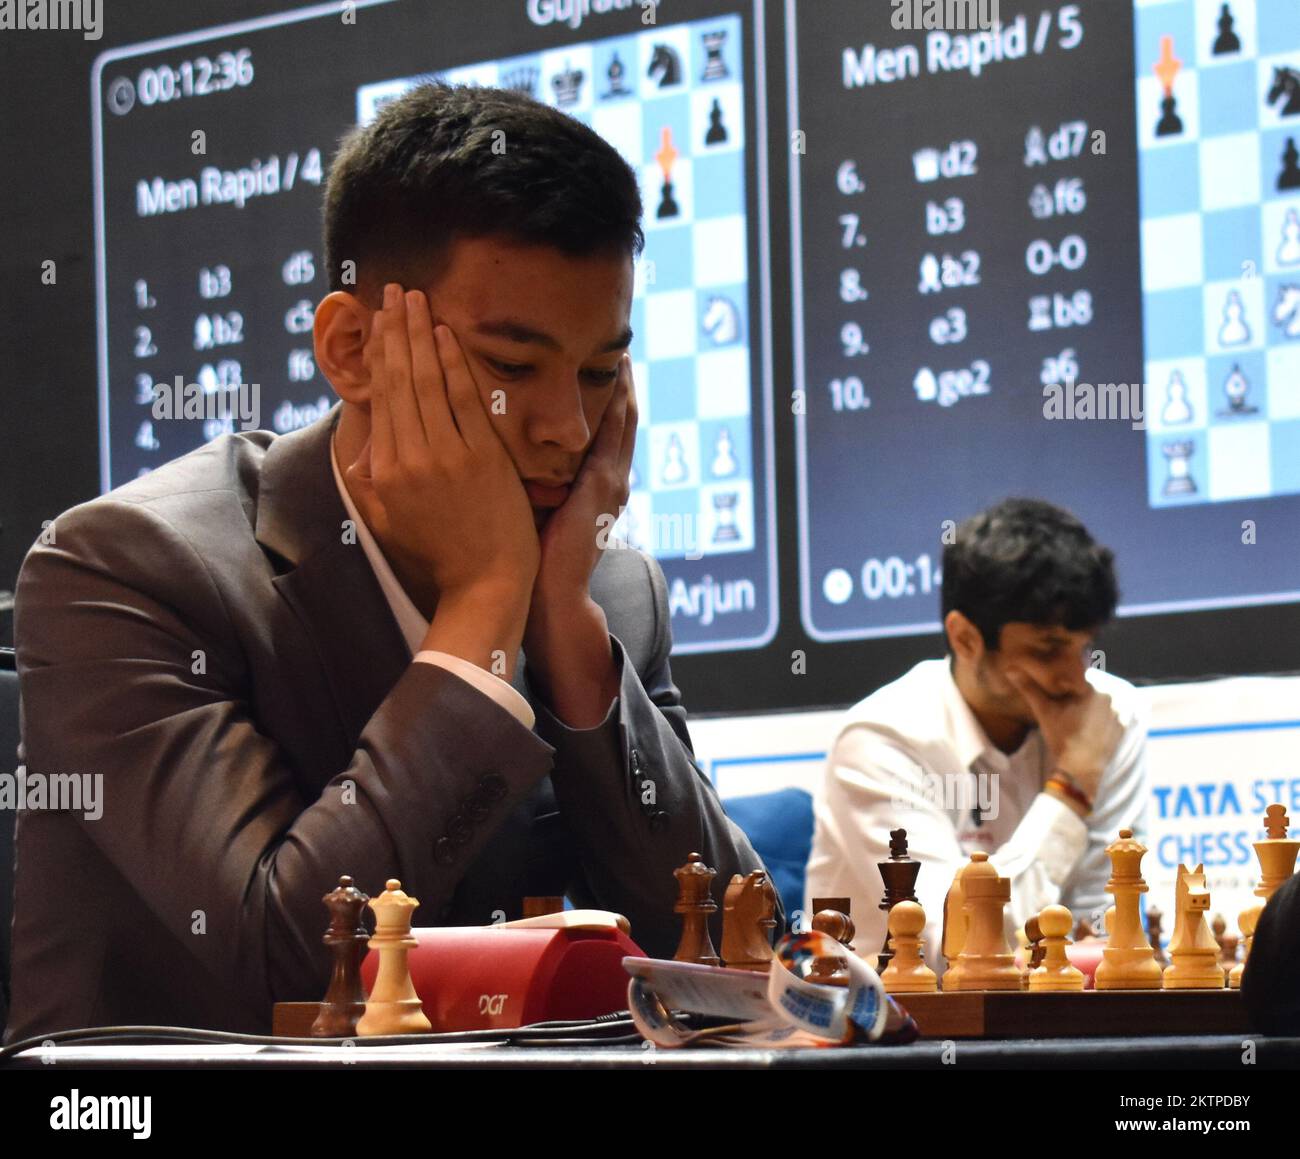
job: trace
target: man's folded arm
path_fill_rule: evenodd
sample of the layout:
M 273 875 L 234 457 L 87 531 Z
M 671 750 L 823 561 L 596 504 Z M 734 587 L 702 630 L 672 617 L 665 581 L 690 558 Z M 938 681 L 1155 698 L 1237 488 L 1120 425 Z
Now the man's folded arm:
M 102 774 L 102 816 L 77 822 L 156 914 L 216 978 L 263 1015 L 272 1001 L 314 997 L 328 978 L 329 965 L 318 944 L 326 917 L 320 898 L 347 872 L 373 891 L 391 875 L 416 888 L 426 912 L 436 912 L 451 896 L 463 867 L 520 798 L 549 771 L 553 750 L 504 709 L 444 667 L 410 664 L 366 725 L 355 751 L 312 800 L 301 788 L 286 752 L 259 729 L 250 711 L 251 675 L 220 593 L 198 554 L 174 527 L 145 505 L 102 501 L 59 517 L 55 544 L 35 546 L 19 576 L 16 617 L 26 759 L 31 773 Z M 440 865 L 435 845 L 470 799 L 484 818 L 463 835 L 453 866 Z
M 720 935 L 723 897 L 731 875 L 766 868 L 741 829 L 727 817 L 713 786 L 694 760 L 685 707 L 668 665 L 672 645 L 666 584 L 657 561 L 638 551 L 645 566 L 656 618 L 653 649 L 642 673 L 638 673 L 620 640 L 610 637 L 614 661 L 620 676 L 619 694 L 604 722 L 592 729 L 570 730 L 541 704 L 538 711 L 537 732 L 556 749 L 553 782 L 560 807 L 578 843 L 590 896 L 573 900 L 624 913 L 632 923 L 632 937 L 651 955 L 671 957 L 680 936 L 681 918 L 673 912 L 679 889 L 673 872 L 695 851 L 717 872 L 712 891 L 719 908 L 710 927 L 716 940 Z M 785 915 L 777 898 L 778 933 L 784 931 Z

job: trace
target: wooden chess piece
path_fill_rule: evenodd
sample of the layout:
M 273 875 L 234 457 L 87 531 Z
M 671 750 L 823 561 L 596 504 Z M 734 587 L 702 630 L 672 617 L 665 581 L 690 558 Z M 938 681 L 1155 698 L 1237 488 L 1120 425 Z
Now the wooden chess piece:
M 885 889 L 883 897 L 878 907 L 887 914 L 898 901 L 908 900 L 916 902 L 915 883 L 922 864 L 908 855 L 906 830 L 900 828 L 890 832 L 890 851 L 888 860 L 877 864 Z M 882 948 L 877 958 L 876 968 L 881 974 L 887 968 L 892 955 L 891 936 L 887 928 Z
M 1060 905 L 1051 905 L 1044 908 L 1036 918 L 1042 935 L 1041 948 L 1041 962 L 1030 972 L 1029 987 L 1030 992 L 1083 991 L 1085 987 L 1085 975 L 1070 963 L 1067 952 L 1067 937 L 1073 924 L 1073 918 L 1068 908 Z
M 1220 942 L 1220 953 L 1219 962 L 1226 970 L 1230 971 L 1235 967 L 1237 960 L 1237 952 L 1240 941 L 1239 935 L 1226 930 Z
M 962 877 L 962 887 L 968 924 L 965 941 L 959 957 L 961 969 L 956 988 L 962 990 L 1020 990 L 1021 974 L 1007 943 L 1005 920 L 1005 908 L 1010 899 L 1010 880 L 1000 876 L 985 851 L 975 851 Z
M 413 985 L 408 966 L 408 952 L 419 944 L 411 932 L 413 912 L 419 905 L 418 899 L 403 893 L 399 879 L 388 879 L 383 894 L 368 903 L 375 915 L 376 929 L 368 944 L 379 956 L 378 972 L 362 1018 L 358 1022 L 356 1031 L 359 1036 L 377 1036 L 429 1032 L 432 1028 Z
M 942 975 L 941 986 L 943 990 L 959 989 L 962 970 L 959 957 L 967 935 L 968 921 L 964 904 L 965 900 L 962 884 L 963 878 L 970 866 L 969 862 L 959 868 L 945 897 L 941 938 L 941 951 L 947 965 Z
M 1253 843 L 1261 869 L 1261 876 L 1254 895 L 1263 898 L 1265 905 L 1275 891 L 1294 873 L 1297 856 L 1300 851 L 1300 840 L 1287 837 L 1289 819 L 1283 805 L 1276 803 L 1266 809 L 1264 820 L 1267 839 Z M 1242 961 L 1233 967 L 1229 976 L 1229 987 L 1239 988 L 1259 915 L 1263 908 L 1263 904 L 1249 908 L 1240 915 L 1239 924 L 1242 934 Z M 1250 930 L 1246 928 L 1246 916 L 1249 912 Z
M 746 875 L 734 874 L 724 896 L 723 928 L 721 957 L 726 967 L 765 972 L 770 970 L 773 959 L 771 932 L 775 927 L 776 892 L 767 874 L 764 870 L 755 870 Z
M 1221 913 L 1216 913 L 1208 924 L 1218 949 L 1217 959 L 1222 965 L 1225 949 L 1227 924 L 1226 920 Z
M 1210 904 L 1210 893 L 1206 884 L 1203 864 L 1190 871 L 1180 863 L 1177 876 L 1175 927 L 1169 943 L 1170 964 L 1163 972 L 1164 989 L 1222 989 L 1225 982 L 1225 972 L 1218 962 L 1220 948 L 1205 920 Z
M 1163 984 L 1163 974 L 1142 928 L 1139 897 L 1149 889 L 1141 873 L 1141 861 L 1147 850 L 1129 829 L 1122 829 L 1117 840 L 1105 849 L 1112 863 L 1111 876 L 1104 889 L 1115 898 L 1115 913 L 1109 932 L 1109 939 L 1095 974 L 1094 983 L 1095 989 L 1160 989 Z
M 811 928 L 830 937 L 844 947 L 849 954 L 854 952 L 852 941 L 856 931 L 853 921 L 847 913 L 829 909 L 822 909 L 815 914 L 811 922 Z M 806 980 L 824 984 L 848 986 L 851 976 L 846 964 L 838 957 L 816 957 Z
M 851 899 L 847 897 L 812 897 L 811 902 L 811 908 L 814 915 L 824 910 L 831 910 L 850 917 L 852 913 L 851 904 Z
M 354 886 L 352 876 L 342 875 L 336 888 L 321 899 L 330 913 L 330 924 L 322 940 L 329 950 L 332 958 L 332 972 L 327 992 L 309 1032 L 310 1037 L 344 1038 L 353 1036 L 365 1009 L 366 996 L 361 978 L 361 962 L 369 935 L 361 917 L 369 897 Z
M 564 911 L 564 896 L 531 896 L 522 898 L 522 918 L 528 918 L 546 916 Z
M 1028 989 L 1032 972 L 1041 964 L 1045 951 L 1043 940 L 1043 934 L 1039 920 L 1039 915 L 1032 915 L 1026 920 L 1023 931 L 1024 942 L 1022 948 L 1025 952 L 1025 964 L 1022 974 L 1022 989 Z
M 711 895 L 711 883 L 717 872 L 704 864 L 700 855 L 693 851 L 685 864 L 673 872 L 679 883 L 679 896 L 673 911 L 683 916 L 683 932 L 673 960 L 717 967 L 722 964 L 712 943 L 708 925 L 708 917 L 717 911 L 717 905 Z
M 1287 837 L 1289 819 L 1283 805 L 1274 803 L 1268 807 L 1264 818 L 1267 839 L 1253 844 L 1261 867 L 1261 877 L 1254 894 L 1267 900 L 1294 874 L 1297 857 L 1300 853 L 1300 840 Z
M 1234 965 L 1228 973 L 1228 987 L 1232 989 L 1240 989 L 1242 979 L 1259 919 L 1263 911 L 1263 905 L 1253 905 L 1241 911 L 1238 918 L 1238 925 L 1241 932 L 1242 960 Z
M 897 902 L 889 911 L 888 920 L 893 950 L 890 962 L 879 975 L 887 993 L 904 993 L 935 992 L 938 988 L 937 975 L 924 963 L 921 945 L 921 937 L 926 921 L 924 910 L 918 902 L 904 899 Z
M 1163 913 L 1158 907 L 1150 906 L 1146 910 L 1147 915 L 1146 926 L 1148 939 L 1153 949 L 1156 962 L 1163 968 L 1169 964 L 1162 942 L 1162 925 Z

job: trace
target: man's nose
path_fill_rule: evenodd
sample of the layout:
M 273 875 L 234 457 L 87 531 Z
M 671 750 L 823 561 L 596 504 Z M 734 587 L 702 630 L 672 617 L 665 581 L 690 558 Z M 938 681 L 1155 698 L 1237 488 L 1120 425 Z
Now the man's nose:
M 591 438 L 591 432 L 586 420 L 580 386 L 575 374 L 574 378 L 550 383 L 530 400 L 531 405 L 527 427 L 528 436 L 533 443 L 554 446 L 577 455 L 586 450 Z

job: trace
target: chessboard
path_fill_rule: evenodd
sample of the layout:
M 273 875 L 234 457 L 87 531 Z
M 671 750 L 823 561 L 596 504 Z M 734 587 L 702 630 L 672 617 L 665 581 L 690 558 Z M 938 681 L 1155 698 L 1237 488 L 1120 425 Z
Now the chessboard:
M 751 387 L 751 341 L 746 180 L 748 149 L 745 130 L 742 25 L 736 14 L 697 21 L 649 26 L 635 33 L 363 86 L 357 93 L 357 121 L 364 124 L 386 103 L 423 80 L 490 86 L 522 92 L 583 122 L 616 148 L 638 175 L 644 208 L 645 249 L 637 265 L 630 324 L 635 332 L 631 350 L 639 416 L 628 504 L 611 532 L 660 559 L 691 558 L 755 549 L 755 443 Z
M 1149 504 L 1158 507 L 1300 493 L 1300 4 L 1287 0 L 1138 0 L 1135 14 L 1142 271 L 1146 361 L 1144 406 Z
M 1120 990 L 1065 993 L 1034 993 L 1022 991 L 958 991 L 892 995 L 916 1021 L 922 1038 L 1003 1038 L 1124 1037 L 1197 1034 L 1253 1034 L 1239 990 L 1225 989 L 1212 990 Z

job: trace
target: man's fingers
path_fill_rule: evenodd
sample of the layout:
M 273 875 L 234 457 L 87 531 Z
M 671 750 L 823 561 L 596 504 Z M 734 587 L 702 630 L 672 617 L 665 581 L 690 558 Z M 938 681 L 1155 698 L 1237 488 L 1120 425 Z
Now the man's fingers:
M 434 328 L 434 335 L 445 376 L 446 390 L 452 417 L 462 437 L 471 450 L 485 452 L 491 450 L 494 441 L 500 447 L 500 440 L 489 419 L 466 359 L 454 332 L 443 323 Z
M 413 439 L 418 446 L 426 445 L 413 383 L 410 344 L 408 334 L 406 300 L 405 295 L 398 286 L 395 294 L 389 294 L 386 288 L 383 344 L 388 402 L 394 434 L 394 449 L 399 460 L 402 446 L 410 447 Z
M 1016 689 L 1028 702 L 1036 717 L 1047 704 L 1049 699 L 1028 674 L 1019 669 L 1007 669 L 1006 675 L 1008 679 Z
M 631 356 L 625 354 L 620 363 L 620 389 L 625 390 L 626 408 L 622 432 L 622 441 L 619 452 L 619 463 L 620 477 L 626 477 L 630 470 L 634 451 L 639 417 L 638 412 L 632 370 Z
M 425 442 L 431 447 L 444 447 L 448 438 L 457 435 L 448 400 L 444 373 L 436 348 L 431 310 L 426 297 L 421 291 L 413 290 L 406 294 L 407 323 L 415 398 L 422 421 Z
M 372 446 L 372 471 L 383 471 L 396 460 L 395 438 L 390 406 L 386 361 L 384 355 L 386 312 L 386 305 L 391 296 L 391 287 L 385 286 L 385 305 L 372 315 L 372 328 L 369 342 L 370 396 L 370 418 Z

